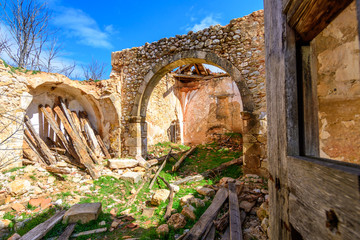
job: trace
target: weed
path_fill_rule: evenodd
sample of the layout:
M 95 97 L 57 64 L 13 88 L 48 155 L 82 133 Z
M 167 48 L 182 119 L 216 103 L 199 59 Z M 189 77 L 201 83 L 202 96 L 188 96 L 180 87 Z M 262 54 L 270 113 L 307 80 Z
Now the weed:
M 6 212 L 3 217 L 3 219 L 13 220 L 15 217 L 16 216 L 12 214 L 15 212 Z
M 12 175 L 11 177 L 10 175 L 10 179 L 14 181 L 16 177 L 17 176 Z
M 66 197 L 71 196 L 73 195 L 69 192 L 60 192 L 62 193 L 57 194 L 58 199 L 60 199 L 64 200 Z
M 27 203 L 27 209 L 31 210 L 35 210 L 37 208 L 29 203 Z
M 38 179 L 33 175 L 28 176 L 33 180 L 36 181 Z

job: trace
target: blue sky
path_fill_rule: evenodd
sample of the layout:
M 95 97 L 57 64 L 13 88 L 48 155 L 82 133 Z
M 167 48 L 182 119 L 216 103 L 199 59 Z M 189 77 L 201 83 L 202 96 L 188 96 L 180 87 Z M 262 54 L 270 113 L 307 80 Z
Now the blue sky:
M 124 49 L 143 45 L 147 42 L 151 43 L 165 37 L 170 37 L 185 34 L 191 30 L 198 30 L 216 24 L 227 25 L 231 19 L 241 17 L 259 9 L 263 9 L 263 0 L 228 0 L 222 1 L 208 0 L 192 1 L 188 0 L 176 1 L 132 1 L 114 0 L 108 1 L 62 0 L 50 0 L 50 6 L 54 13 L 54 17 L 51 24 L 59 29 L 58 36 L 63 48 L 62 56 L 59 60 L 65 63 L 75 61 L 80 65 L 90 63 L 92 58 L 106 63 L 107 69 L 106 78 L 108 78 L 111 68 L 111 52 L 118 51 Z

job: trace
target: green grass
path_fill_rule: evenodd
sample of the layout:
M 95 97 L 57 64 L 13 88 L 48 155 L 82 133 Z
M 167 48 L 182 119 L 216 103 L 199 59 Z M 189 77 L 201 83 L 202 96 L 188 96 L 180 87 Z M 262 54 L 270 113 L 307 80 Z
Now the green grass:
M 22 236 L 35 227 L 41 223 L 43 223 L 44 222 L 55 214 L 56 210 L 55 208 L 51 208 L 49 209 L 44 211 L 36 216 L 35 216 L 25 224 L 23 228 L 17 230 L 17 233 L 21 235 Z
M 103 176 L 98 179 L 93 181 L 93 185 L 90 187 L 91 193 L 84 194 L 78 191 L 69 191 L 60 193 L 55 196 L 66 201 L 66 197 L 78 195 L 82 196 L 79 203 L 84 203 L 101 202 L 103 211 L 97 220 L 84 225 L 78 224 L 74 232 L 80 232 L 110 226 L 112 221 L 109 213 L 111 209 L 116 209 L 116 213 L 119 217 L 122 211 L 128 208 L 141 227 L 135 231 L 125 228 L 121 228 L 117 229 L 113 232 L 108 232 L 99 234 L 84 236 L 76 239 L 102 239 L 106 236 L 107 239 L 122 239 L 121 236 L 127 236 L 138 237 L 141 239 L 171 239 L 177 234 L 182 234 L 184 229 L 177 230 L 171 229 L 168 235 L 159 237 L 156 231 L 157 226 L 166 222 L 163 218 L 165 213 L 168 200 L 155 207 L 154 215 L 149 218 L 142 216 L 141 210 L 143 206 L 148 207 L 154 207 L 148 204 L 151 197 L 151 193 L 149 189 L 150 179 L 140 191 L 134 204 L 126 208 L 125 205 L 131 195 L 131 190 L 139 187 L 141 183 L 135 184 L 115 178 L 111 176 Z M 183 177 L 203 172 L 216 167 L 225 162 L 241 156 L 242 152 L 213 143 L 212 144 L 200 145 L 192 155 L 186 159 L 177 172 L 173 173 L 171 170 L 176 161 L 171 157 L 160 174 L 160 176 L 170 183 Z M 195 191 L 197 186 L 212 185 L 221 179 L 222 176 L 237 178 L 242 175 L 241 167 L 231 166 L 220 174 L 197 182 L 189 182 L 180 186 L 180 190 L 176 194 L 174 198 L 173 207 L 177 212 L 181 212 L 180 198 L 189 194 L 191 194 L 200 199 L 205 199 Z M 156 144 L 157 153 L 165 154 L 172 147 L 176 153 L 191 148 L 189 147 L 168 142 Z M 67 226 L 59 222 L 44 238 L 59 236 Z M 208 207 L 211 202 L 205 202 L 205 207 L 197 207 L 195 214 L 198 219 Z M 155 183 L 152 190 L 161 189 L 167 189 L 167 186 L 159 179 Z M 188 220 L 185 228 L 191 228 L 196 221 Z M 39 215 L 34 218 L 39 222 L 43 221 L 50 213 L 43 217 Z M 99 226 L 100 221 L 105 221 L 106 226 Z M 14 217 L 8 214 L 9 218 Z M 31 209 L 32 205 L 27 207 Z M 31 228 L 26 225 L 27 229 Z
M 6 212 L 3 217 L 3 219 L 13 220 L 15 217 L 15 211 L 10 211 L 12 212 Z
M 185 151 L 190 149 L 190 147 L 188 146 L 183 145 L 170 142 L 160 142 L 162 143 L 158 143 L 152 146 L 149 146 L 148 152 L 149 154 L 153 154 L 157 156 L 162 156 L 168 154 L 168 153 L 172 147 L 174 153 L 182 151 Z
M 2 173 L 5 174 L 10 172 L 14 172 L 21 169 L 24 169 L 26 167 L 15 167 L 13 168 L 12 168 L 8 170 L 3 171 Z

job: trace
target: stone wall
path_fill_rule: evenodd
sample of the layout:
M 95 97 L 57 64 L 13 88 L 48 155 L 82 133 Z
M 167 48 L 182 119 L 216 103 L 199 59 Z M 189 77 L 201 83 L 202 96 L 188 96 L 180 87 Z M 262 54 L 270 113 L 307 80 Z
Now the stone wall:
M 177 121 L 182 122 L 183 117 L 180 102 L 178 98 L 175 95 L 174 89 L 175 81 L 171 74 L 166 74 L 160 81 L 154 89 L 149 100 L 148 111 L 146 118 L 147 126 L 147 142 L 149 146 L 153 145 L 159 142 L 171 141 L 170 131 L 170 127 L 173 123 Z M 179 139 L 181 143 L 181 135 Z
M 358 26 L 355 1 L 353 2 L 312 41 L 311 46 L 314 51 L 314 55 L 317 66 L 317 89 L 319 104 L 319 124 L 320 156 L 322 157 L 360 164 L 360 157 L 359 153 L 360 145 L 360 140 L 359 136 L 360 130 L 360 79 Z
M 32 99 L 32 95 L 28 94 L 27 81 L 25 77 L 14 75 L 9 68 L 0 60 L 0 103 L 1 101 L 0 108 L 0 169 L 10 167 L 21 166 L 23 135 L 23 121 L 25 112 Z
M 252 159 L 252 168 L 258 168 L 265 157 L 264 152 L 266 141 L 265 133 L 260 131 L 260 116 L 266 117 L 265 84 L 264 29 L 263 11 L 257 11 L 247 16 L 233 20 L 226 26 L 217 25 L 194 33 L 191 31 L 187 34 L 169 38 L 165 38 L 151 44 L 147 43 L 143 46 L 112 53 L 112 67 L 111 79 L 121 82 L 121 104 L 122 108 L 121 117 L 122 147 L 121 151 L 124 156 L 132 156 L 146 153 L 146 111 L 151 93 L 156 85 L 167 72 L 181 65 L 192 63 L 205 63 L 214 65 L 223 69 L 228 73 L 238 86 L 243 103 L 243 113 L 247 119 L 244 137 L 248 141 L 244 143 L 244 151 L 245 159 Z M 245 165 L 249 161 L 245 160 Z

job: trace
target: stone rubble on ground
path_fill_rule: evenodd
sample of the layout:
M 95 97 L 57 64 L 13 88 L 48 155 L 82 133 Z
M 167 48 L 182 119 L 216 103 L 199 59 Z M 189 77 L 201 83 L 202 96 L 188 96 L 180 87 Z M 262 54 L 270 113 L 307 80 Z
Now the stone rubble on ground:
M 170 191 L 166 189 L 158 189 L 158 191 L 157 189 L 152 197 L 151 202 L 152 205 L 157 206 L 161 204 L 162 202 L 167 201 L 165 200 L 169 197 Z

